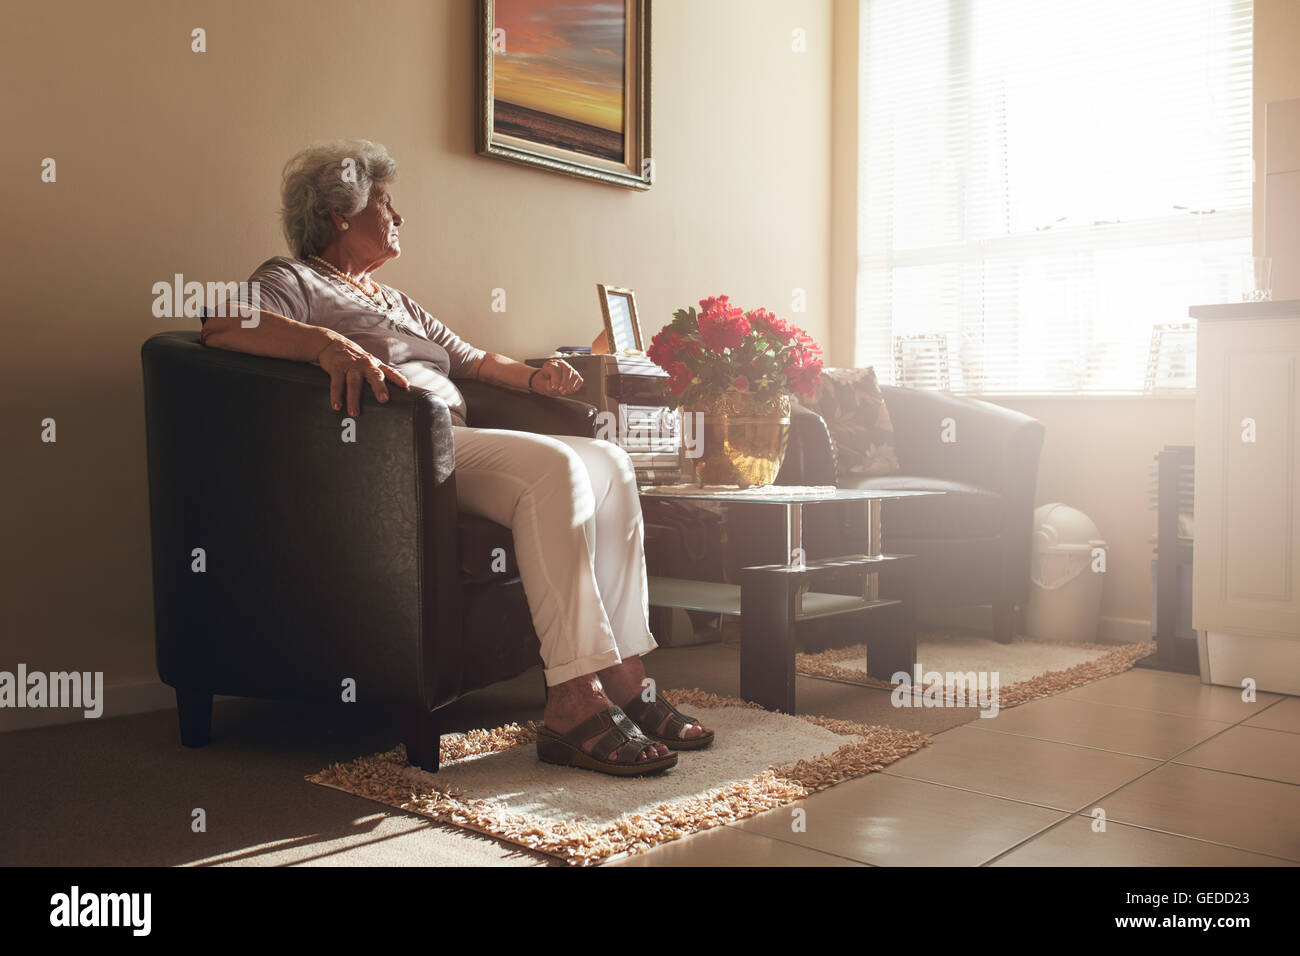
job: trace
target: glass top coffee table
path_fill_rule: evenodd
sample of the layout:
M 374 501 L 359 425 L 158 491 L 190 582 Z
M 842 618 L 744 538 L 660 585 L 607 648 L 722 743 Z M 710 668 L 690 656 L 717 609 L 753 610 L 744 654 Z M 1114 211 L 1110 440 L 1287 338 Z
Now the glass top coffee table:
M 726 502 L 731 508 L 783 508 L 786 562 L 742 567 L 738 584 L 649 576 L 649 604 L 739 616 L 741 628 L 741 697 L 771 710 L 795 713 L 795 641 L 799 622 L 892 607 L 899 608 L 899 627 L 869 642 L 868 674 L 885 680 L 898 670 L 912 671 L 917 651 L 908 576 L 899 569 L 912 555 L 884 554 L 881 548 L 881 511 L 884 501 L 938 495 L 942 492 L 793 488 L 775 485 L 743 490 L 723 490 L 683 485 L 642 487 L 642 497 Z M 803 545 L 803 509 L 835 502 L 861 501 L 866 511 L 867 534 L 863 552 L 807 561 Z M 833 583 L 838 586 L 851 582 L 853 594 L 815 589 Z M 892 598 L 881 597 L 881 576 L 890 578 Z

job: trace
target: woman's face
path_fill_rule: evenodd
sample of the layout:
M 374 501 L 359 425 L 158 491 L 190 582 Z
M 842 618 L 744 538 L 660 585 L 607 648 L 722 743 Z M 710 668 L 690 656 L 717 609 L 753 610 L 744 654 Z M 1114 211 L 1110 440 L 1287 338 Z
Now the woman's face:
M 349 231 L 345 234 L 352 246 L 351 251 L 355 260 L 367 263 L 367 271 L 372 271 L 387 261 L 398 257 L 401 253 L 398 232 L 403 219 L 395 210 L 388 184 L 377 183 L 372 186 L 369 203 L 362 211 L 349 220 Z

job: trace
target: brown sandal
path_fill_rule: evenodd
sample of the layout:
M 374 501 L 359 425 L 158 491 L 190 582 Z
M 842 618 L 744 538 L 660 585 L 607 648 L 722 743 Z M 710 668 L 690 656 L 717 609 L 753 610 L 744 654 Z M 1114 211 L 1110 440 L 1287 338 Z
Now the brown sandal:
M 698 719 L 681 714 L 665 697 L 656 695 L 655 701 L 645 702 L 639 696 L 622 709 L 643 728 L 642 732 L 654 741 L 665 745 L 674 750 L 697 750 L 709 747 L 714 739 L 714 731 L 708 731 L 696 738 L 683 738 L 681 734 L 687 726 L 693 724 L 703 729 L 703 725 Z M 667 736 L 662 736 L 646 728 L 664 726 Z
M 618 776 L 638 776 L 659 773 L 676 765 L 677 754 L 643 760 L 637 759 L 646 748 L 657 742 L 645 734 L 620 707 L 610 706 L 607 710 L 592 716 L 564 735 L 544 726 L 539 728 L 536 745 L 539 759 L 544 762 L 566 766 L 573 766 Z M 581 744 L 605 731 L 590 752 L 583 750 Z M 602 757 L 612 751 L 617 755 L 613 762 Z

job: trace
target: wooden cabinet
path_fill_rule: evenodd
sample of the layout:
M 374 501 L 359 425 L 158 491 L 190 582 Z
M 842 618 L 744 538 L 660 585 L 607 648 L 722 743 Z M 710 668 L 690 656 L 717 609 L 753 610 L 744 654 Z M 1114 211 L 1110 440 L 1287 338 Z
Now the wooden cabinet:
M 1190 314 L 1198 320 L 1197 367 L 1193 626 L 1199 633 L 1201 677 L 1208 683 L 1236 685 L 1251 677 L 1259 690 L 1300 694 L 1300 300 L 1195 307 Z

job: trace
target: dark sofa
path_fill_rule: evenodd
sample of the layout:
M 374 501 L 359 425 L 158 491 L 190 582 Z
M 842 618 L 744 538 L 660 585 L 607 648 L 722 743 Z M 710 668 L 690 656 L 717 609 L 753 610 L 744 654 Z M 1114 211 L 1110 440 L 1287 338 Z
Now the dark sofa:
M 934 391 L 881 386 L 894 429 L 900 473 L 883 477 L 850 479 L 842 487 L 943 491 L 944 496 L 887 502 L 883 508 L 882 529 L 885 551 L 917 555 L 908 570 L 912 594 L 918 607 L 991 605 L 995 638 L 1006 643 L 1012 639 L 1015 607 L 1028 601 L 1034 501 L 1039 458 L 1046 430 L 1033 418 L 993 404 Z M 790 447 L 777 484 L 836 484 L 834 451 L 823 419 L 801 405 L 794 410 Z M 862 551 L 866 535 L 864 509 L 857 505 L 807 509 L 804 531 L 805 548 L 810 559 Z M 952 419 L 951 442 L 943 440 L 944 423 Z

